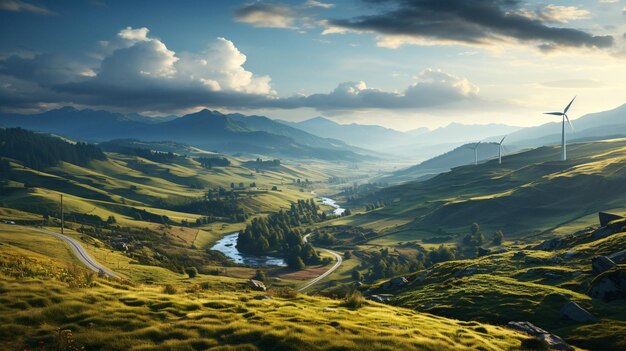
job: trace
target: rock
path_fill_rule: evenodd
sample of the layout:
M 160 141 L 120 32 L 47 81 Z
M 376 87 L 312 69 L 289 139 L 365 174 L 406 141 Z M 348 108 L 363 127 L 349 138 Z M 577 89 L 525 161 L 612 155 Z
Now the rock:
M 353 284 L 357 287 L 362 287 L 364 285 L 363 282 L 358 281 Z
M 404 277 L 395 277 L 382 285 L 382 288 L 386 290 L 390 289 L 394 289 L 405 285 L 408 284 L 408 280 Z
M 606 277 L 601 279 L 591 287 L 589 295 L 594 298 L 599 298 L 606 301 L 610 300 L 610 298 L 619 292 L 619 290 L 615 283 L 611 280 Z
M 526 333 L 540 340 L 545 341 L 549 345 L 551 349 L 560 350 L 573 351 L 574 349 L 561 338 L 558 336 L 550 333 L 536 326 L 529 322 L 516 322 L 512 321 L 507 324 L 508 328 Z
M 392 279 L 390 281 L 393 286 L 402 286 L 408 284 L 408 280 L 404 277 L 402 276 L 400 277 L 396 277 Z
M 272 298 L 271 296 L 265 295 L 257 295 L 253 297 L 256 300 L 271 300 Z
M 625 217 L 617 215 L 604 212 L 600 212 L 598 213 L 599 217 L 600 227 L 605 227 L 612 221 L 623 219 L 625 218 Z
M 608 256 L 613 262 L 617 263 L 621 263 L 626 261 L 626 250 L 623 250 L 616 253 L 612 254 Z
M 556 238 L 548 240 L 547 240 L 536 246 L 533 248 L 536 250 L 548 251 L 552 251 L 558 249 L 562 246 L 563 242 L 564 241 L 560 238 Z
M 580 323 L 595 323 L 599 320 L 589 312 L 574 302 L 570 301 L 563 306 L 560 311 L 560 314 L 562 318 L 564 317 Z
M 615 231 L 611 228 L 606 227 L 602 227 L 593 232 L 592 237 L 593 240 L 598 240 L 609 236 L 613 234 L 614 234 Z
M 487 249 L 480 247 L 478 249 L 478 257 L 480 257 L 488 255 L 492 253 L 490 249 Z
M 599 298 L 605 301 L 609 301 L 617 299 L 626 299 L 626 270 L 622 269 L 613 269 L 597 277 L 592 281 L 590 290 L 589 291 L 589 295 L 594 298 Z
M 605 256 L 597 256 L 592 259 L 592 268 L 594 273 L 599 274 L 600 274 L 612 268 L 616 265 L 614 261 L 609 258 Z
M 512 259 L 521 259 L 525 257 L 526 257 L 526 253 L 522 251 L 519 251 L 515 253 L 512 257 Z
M 337 312 L 337 310 L 335 309 L 329 308 L 325 308 L 324 307 L 323 312 Z
M 248 281 L 248 285 L 254 290 L 259 291 L 266 291 L 267 289 L 263 282 L 257 280 L 251 279 Z

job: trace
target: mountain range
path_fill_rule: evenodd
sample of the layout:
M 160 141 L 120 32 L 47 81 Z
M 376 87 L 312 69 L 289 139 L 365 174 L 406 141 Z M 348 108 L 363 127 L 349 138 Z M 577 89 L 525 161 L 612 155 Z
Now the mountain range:
M 223 114 L 216 111 L 204 110 L 177 118 L 165 118 L 157 121 L 135 114 L 130 117 L 119 113 L 86 109 L 81 111 L 71 107 L 62 108 L 32 115 L 0 114 L 0 125 L 6 127 L 20 127 L 34 131 L 52 133 L 68 138 L 96 143 L 116 139 L 137 139 L 145 141 L 172 141 L 219 152 L 303 158 L 313 158 L 331 160 L 359 160 L 369 157 L 372 153 L 346 144 L 342 141 L 319 137 L 262 116 L 246 116 L 239 114 Z

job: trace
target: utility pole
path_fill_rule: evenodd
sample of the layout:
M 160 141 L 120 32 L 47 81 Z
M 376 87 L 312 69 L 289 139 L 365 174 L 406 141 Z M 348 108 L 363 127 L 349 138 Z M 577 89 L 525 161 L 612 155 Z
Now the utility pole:
M 63 200 L 63 196 L 62 194 L 60 195 L 61 199 L 61 234 L 64 234 L 64 217 Z

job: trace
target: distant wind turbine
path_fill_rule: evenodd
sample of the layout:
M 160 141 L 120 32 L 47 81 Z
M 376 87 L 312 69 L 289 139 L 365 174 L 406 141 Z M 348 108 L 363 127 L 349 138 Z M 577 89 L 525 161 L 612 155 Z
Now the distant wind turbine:
M 473 150 L 475 155 L 475 165 L 479 164 L 478 163 L 478 156 L 477 149 L 481 141 L 480 141 L 473 146 L 469 146 L 469 148 Z
M 499 164 L 503 163 L 502 162 L 502 150 L 503 144 L 502 146 L 504 139 L 505 141 L 506 136 L 504 136 L 498 144 L 499 148 Z
M 573 130 L 574 130 L 573 126 L 567 115 L 567 113 L 575 99 L 576 99 L 576 95 L 562 112 L 555 112 L 543 113 L 546 114 L 551 115 L 562 116 L 562 151 L 561 160 L 564 161 L 567 159 L 566 142 L 566 138 L 565 123 L 566 119 L 572 129 Z

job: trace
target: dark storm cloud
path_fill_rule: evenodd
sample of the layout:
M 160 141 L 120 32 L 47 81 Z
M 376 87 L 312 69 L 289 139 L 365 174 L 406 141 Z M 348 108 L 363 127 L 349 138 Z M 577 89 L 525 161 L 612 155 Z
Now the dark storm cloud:
M 613 46 L 613 36 L 597 36 L 578 29 L 548 26 L 542 19 L 524 15 L 521 1 L 517 0 L 364 0 L 373 5 L 376 13 L 349 19 L 332 20 L 328 22 L 330 26 L 359 31 L 370 31 L 385 35 L 395 35 L 474 44 L 489 43 L 503 38 L 529 42 L 538 42 L 547 47 L 561 46 L 572 47 L 588 47 L 607 48 Z

